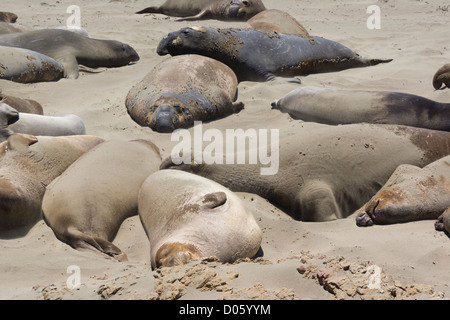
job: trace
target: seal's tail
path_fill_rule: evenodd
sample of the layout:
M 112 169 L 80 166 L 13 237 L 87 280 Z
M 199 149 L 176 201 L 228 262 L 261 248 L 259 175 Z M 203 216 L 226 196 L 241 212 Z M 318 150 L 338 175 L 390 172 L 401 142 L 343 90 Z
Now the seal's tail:
M 369 59 L 367 60 L 369 65 L 372 66 L 377 65 L 381 63 L 388 63 L 394 60 L 392 59 Z

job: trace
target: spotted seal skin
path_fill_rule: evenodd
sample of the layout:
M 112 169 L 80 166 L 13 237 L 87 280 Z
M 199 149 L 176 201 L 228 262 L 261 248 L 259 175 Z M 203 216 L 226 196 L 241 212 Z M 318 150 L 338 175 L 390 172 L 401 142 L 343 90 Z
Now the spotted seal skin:
M 90 68 L 107 67 L 119 67 L 124 66 L 139 60 L 139 56 L 135 50 L 130 46 L 124 43 L 113 40 L 103 40 L 90 38 L 77 33 L 66 30 L 58 29 L 44 29 L 25 32 L 6 34 L 0 35 L 0 46 L 19 47 L 38 52 L 47 56 L 61 63 L 64 68 L 64 77 L 74 79 L 79 77 L 79 64 Z
M 45 82 L 50 81 L 57 81 L 63 78 L 64 69 L 62 64 L 48 56 L 34 51 L 21 48 L 8 47 L 0 45 L 0 79 L 9 80 L 14 82 L 23 83 Z
M 149 13 L 158 13 L 170 16 L 183 17 L 176 20 L 178 21 L 186 21 L 212 19 L 228 21 L 246 21 L 258 13 L 265 10 L 265 7 L 261 0 L 189 0 L 168 0 L 159 7 L 149 7 L 137 12 L 138 14 Z
M 185 54 L 197 54 L 207 56 L 222 62 L 229 66 L 236 74 L 239 81 L 263 81 L 274 80 L 276 76 L 285 77 L 291 77 L 313 73 L 339 71 L 344 69 L 370 66 L 390 61 L 392 60 L 368 59 L 363 58 L 347 47 L 333 41 L 318 37 L 305 37 L 289 34 L 281 34 L 250 29 L 196 27 L 192 28 L 189 27 L 170 33 L 161 40 L 157 48 L 157 54 L 162 55 L 169 54 L 173 56 Z
M 400 165 L 381 189 L 360 209 L 357 212 L 356 222 L 358 226 L 370 226 L 376 224 L 391 224 L 430 219 L 437 219 L 446 209 L 450 207 L 450 156 L 446 156 L 422 168 L 410 165 Z
M 186 128 L 192 126 L 195 121 L 208 121 L 240 111 L 245 105 L 240 102 L 235 102 L 237 95 L 237 78 L 231 69 L 222 63 L 207 57 L 196 55 L 184 55 L 170 58 L 158 65 L 141 81 L 130 90 L 126 98 L 125 104 L 129 114 L 134 121 L 142 126 L 147 126 L 155 131 L 165 133 L 173 132 L 176 128 Z
M 445 89 L 446 88 L 450 88 L 450 63 L 443 65 L 440 69 L 438 69 L 433 78 L 433 87 L 437 90 Z
M 316 122 L 333 125 L 356 123 L 394 124 L 411 126 L 437 130 L 450 131 L 450 104 L 437 102 L 420 96 L 398 92 L 359 90 L 348 90 L 305 86 L 293 90 L 280 99 L 272 101 L 272 109 L 276 109 L 289 114 L 294 119 Z

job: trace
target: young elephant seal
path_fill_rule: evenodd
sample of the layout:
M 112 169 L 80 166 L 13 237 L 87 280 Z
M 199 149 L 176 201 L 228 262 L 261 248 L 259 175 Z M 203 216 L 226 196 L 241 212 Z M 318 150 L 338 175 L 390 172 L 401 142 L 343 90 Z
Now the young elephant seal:
M 0 144 L 0 237 L 3 233 L 14 232 L 22 232 L 33 225 L 42 218 L 41 207 L 46 186 L 54 179 L 61 174 L 77 159 L 87 151 L 105 140 L 98 137 L 85 135 L 75 136 L 55 137 L 35 136 L 23 134 L 13 134 L 7 140 Z
M 130 90 L 126 98 L 125 104 L 129 114 L 133 120 L 142 126 L 148 126 L 154 131 L 166 133 L 172 132 L 176 129 L 191 127 L 195 121 L 208 121 L 240 111 L 244 106 L 242 102 L 235 102 L 237 95 L 237 79 L 233 71 L 223 63 L 207 57 L 196 55 L 184 55 L 171 58 L 158 65 L 141 81 Z
M 192 260 L 213 256 L 224 262 L 233 262 L 240 258 L 253 257 L 259 250 L 262 238 L 262 233 L 253 216 L 246 210 L 238 197 L 228 189 L 210 180 L 186 172 L 175 170 L 163 170 L 150 175 L 145 181 L 139 193 L 139 215 L 149 239 L 150 245 L 151 264 L 153 268 L 185 264 Z
M 370 226 L 374 224 L 390 224 L 429 219 L 437 219 L 446 209 L 450 207 L 450 156 L 446 156 L 422 168 L 409 165 L 400 165 L 381 189 L 358 211 L 356 219 L 357 225 L 362 226 Z
M 42 203 L 42 208 L 44 219 L 54 232 L 57 238 L 76 249 L 85 249 L 98 251 L 114 258 L 119 261 L 127 260 L 127 254 L 111 242 L 125 219 L 138 213 L 138 194 L 143 181 L 152 173 L 158 170 L 161 160 L 158 148 L 152 142 L 143 140 L 127 141 L 119 141 L 111 140 L 103 143 L 94 148 L 74 162 L 67 170 L 47 187 Z
M 182 18 L 177 19 L 178 21 L 195 20 L 214 19 L 228 21 L 246 21 L 258 13 L 265 10 L 265 7 L 261 0 L 186 0 L 168 0 L 159 7 L 149 7 L 137 12 L 138 14 L 147 13 L 158 13 Z

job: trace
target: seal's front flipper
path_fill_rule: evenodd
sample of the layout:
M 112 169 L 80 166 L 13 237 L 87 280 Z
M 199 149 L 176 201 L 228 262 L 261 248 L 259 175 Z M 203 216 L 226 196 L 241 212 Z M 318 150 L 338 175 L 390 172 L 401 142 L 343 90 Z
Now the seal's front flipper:
M 103 72 L 107 70 L 107 68 L 90 68 L 83 65 L 79 65 L 79 72 L 97 73 L 99 73 Z
M 99 251 L 113 258 L 118 261 L 127 261 L 128 259 L 126 254 L 120 249 L 116 246 L 110 242 L 102 238 L 94 236 L 90 236 L 78 230 L 68 230 L 61 240 L 68 244 L 75 249 L 86 249 L 90 250 Z M 65 238 L 68 241 L 64 241 Z
M 335 220 L 342 217 L 341 211 L 338 205 L 331 186 L 325 182 L 317 180 L 312 180 L 314 181 L 307 182 L 301 189 L 297 196 L 295 211 L 300 217 L 302 221 L 318 222 Z
M 73 56 L 66 56 L 68 57 L 57 58 L 56 60 L 62 64 L 64 69 L 63 76 L 64 74 L 64 78 L 71 79 L 77 79 L 79 76 L 79 66 L 77 61 L 75 57 Z
M 232 109 L 233 113 L 236 113 L 242 110 L 243 108 L 244 110 L 244 106 L 245 106 L 243 102 L 235 102 L 233 103 L 232 104 Z

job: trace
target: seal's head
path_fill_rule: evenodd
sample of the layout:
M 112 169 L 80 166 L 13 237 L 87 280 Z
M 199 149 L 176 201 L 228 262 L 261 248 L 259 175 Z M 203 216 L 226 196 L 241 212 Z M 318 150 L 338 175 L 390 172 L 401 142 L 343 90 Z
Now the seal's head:
M 86 42 L 91 46 L 92 50 L 86 50 L 86 56 L 81 53 L 77 56 L 77 58 L 79 64 L 89 67 L 120 67 L 139 61 L 140 58 L 138 54 L 130 45 L 114 40 L 102 40 L 92 39 Z M 83 36 L 79 36 L 87 39 L 91 39 Z
M 450 88 L 450 62 L 439 69 L 435 74 L 433 78 L 433 87 L 437 90 L 445 89 L 446 88 Z M 442 87 L 443 83 L 445 85 Z
M 196 54 L 194 53 L 201 54 L 205 49 L 211 42 L 211 35 L 215 29 L 203 27 L 186 27 L 174 32 L 170 33 L 161 40 L 157 48 L 157 52 L 160 56 L 170 54 L 172 55 L 185 54 Z
M 231 0 L 227 6 L 228 20 L 245 21 L 249 19 L 258 13 L 266 9 L 264 5 L 261 0 Z
M 149 111 L 146 116 L 146 120 L 147 124 L 152 130 L 163 133 L 172 133 L 175 129 L 187 127 L 193 124 L 193 118 L 187 105 L 177 98 L 171 95 L 162 95 L 151 104 Z
M 0 103 L 0 126 L 3 125 L 10 125 L 18 121 L 19 119 L 19 113 L 18 111 L 7 104 L 3 103 Z
M 401 191 L 394 187 L 382 190 L 375 195 L 364 207 L 360 213 L 356 216 L 356 222 L 358 226 L 371 226 L 374 224 L 387 224 L 395 222 L 395 223 L 408 221 L 411 211 L 411 207 L 406 198 Z
M 194 245 L 177 242 L 172 243 L 166 243 L 161 246 L 157 251 L 155 256 L 155 260 L 156 268 L 163 267 L 167 267 L 186 264 L 193 260 L 201 259 L 201 254 L 197 248 Z

